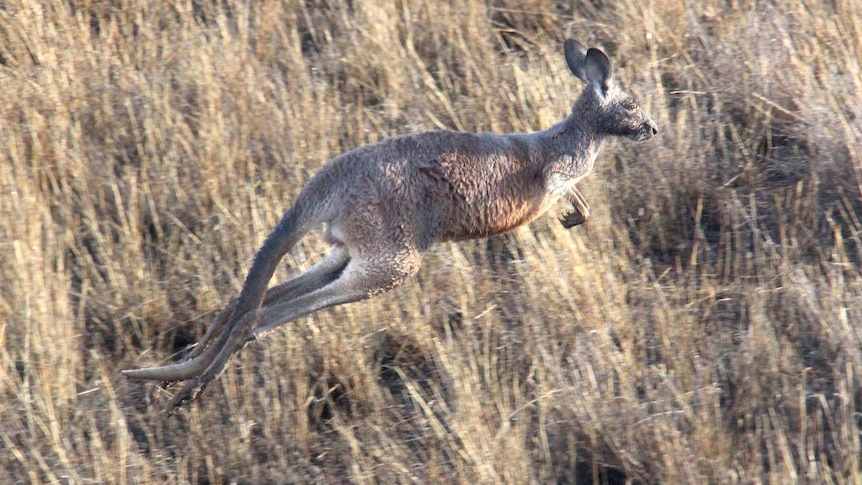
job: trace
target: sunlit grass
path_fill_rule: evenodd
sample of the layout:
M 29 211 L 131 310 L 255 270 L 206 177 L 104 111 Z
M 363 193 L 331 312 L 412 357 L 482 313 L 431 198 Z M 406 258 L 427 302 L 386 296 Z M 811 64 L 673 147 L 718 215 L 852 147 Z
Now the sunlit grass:
M 862 355 L 860 144 L 862 140 L 862 23 L 855 2 L 619 2 L 598 7 L 504 0 L 496 2 L 220 2 L 90 2 L 73 9 L 65 3 L 15 2 L 0 9 L 0 444 L 0 468 L 9 483 L 259 482 L 589 483 L 631 481 L 647 483 L 861 482 L 858 408 Z M 617 79 L 637 95 L 659 124 L 660 136 L 647 144 L 606 143 L 594 173 L 579 185 L 594 209 L 588 224 L 567 232 L 554 220 L 562 206 L 527 228 L 490 240 L 435 247 L 412 283 L 373 300 L 316 314 L 246 348 L 198 403 L 174 418 L 163 413 L 167 398 L 148 401 L 146 386 L 120 378 L 119 369 L 165 362 L 199 337 L 217 310 L 237 294 L 254 252 L 300 188 L 328 158 L 397 133 L 443 128 L 505 132 L 544 129 L 565 116 L 582 85 L 566 71 L 560 45 L 567 36 L 604 48 L 615 63 Z M 280 280 L 311 264 L 327 250 L 316 234 L 297 246 L 276 275 Z

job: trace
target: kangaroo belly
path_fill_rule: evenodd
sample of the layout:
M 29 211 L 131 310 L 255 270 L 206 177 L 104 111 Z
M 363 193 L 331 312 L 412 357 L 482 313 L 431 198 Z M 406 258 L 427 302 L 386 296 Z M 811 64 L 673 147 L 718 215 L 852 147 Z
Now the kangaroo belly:
M 546 211 L 553 202 L 554 196 L 544 196 L 529 199 L 513 200 L 498 200 L 488 204 L 470 205 L 453 208 L 455 217 L 449 218 L 453 223 L 444 228 L 444 238 L 448 240 L 461 240 L 477 238 L 504 233 L 532 221 Z

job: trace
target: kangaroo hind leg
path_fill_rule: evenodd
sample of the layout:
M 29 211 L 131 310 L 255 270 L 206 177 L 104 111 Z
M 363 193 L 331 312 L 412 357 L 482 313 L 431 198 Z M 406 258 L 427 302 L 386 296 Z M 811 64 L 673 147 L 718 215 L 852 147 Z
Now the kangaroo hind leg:
M 175 408 L 187 401 L 195 399 L 222 371 L 229 360 L 248 342 L 262 337 L 278 327 L 297 319 L 328 307 L 359 301 L 390 290 L 399 285 L 418 271 L 421 263 L 421 252 L 400 247 L 397 251 L 382 251 L 373 255 L 360 255 L 352 258 L 334 280 L 324 286 L 294 298 L 281 298 L 242 318 L 234 327 L 227 342 L 221 348 L 207 369 L 197 378 L 188 382 L 181 392 L 171 401 L 169 408 Z
M 234 299 L 220 311 L 197 345 L 181 360 L 173 364 L 161 367 L 122 371 L 128 377 L 140 379 L 162 380 L 162 384 L 149 392 L 152 396 L 158 387 L 166 387 L 172 382 L 194 378 L 206 370 L 224 347 L 233 329 L 242 323 L 248 315 L 234 315 L 238 300 Z M 349 259 L 342 245 L 335 245 L 332 250 L 324 259 L 300 274 L 268 290 L 265 295 L 263 307 L 278 301 L 287 301 L 320 288 L 337 279 L 346 266 Z
M 324 258 L 310 268 L 291 278 L 267 290 L 262 306 L 264 307 L 278 301 L 282 301 L 292 299 L 324 286 L 336 279 L 346 266 L 349 259 L 342 245 L 336 244 Z M 178 362 L 186 362 L 196 358 L 201 354 L 211 345 L 210 341 L 227 327 L 231 330 L 244 315 L 232 315 L 238 300 L 234 299 L 219 312 L 200 340 L 188 355 Z

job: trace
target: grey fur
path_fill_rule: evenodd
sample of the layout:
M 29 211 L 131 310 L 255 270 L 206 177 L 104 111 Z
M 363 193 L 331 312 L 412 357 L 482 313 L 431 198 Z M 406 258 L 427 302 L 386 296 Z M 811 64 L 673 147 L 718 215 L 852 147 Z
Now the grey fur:
M 434 243 L 470 239 L 501 233 L 534 220 L 563 196 L 575 207 L 561 222 L 567 227 L 583 223 L 589 216 L 589 206 L 574 185 L 590 172 L 605 137 L 624 136 L 638 141 L 652 138 L 657 132 L 655 124 L 629 94 L 614 86 L 609 58 L 599 49 L 587 49 L 575 40 L 564 42 L 565 60 L 573 74 L 588 84 L 565 120 L 542 132 L 503 135 L 441 131 L 397 136 L 344 153 L 325 164 L 303 189 L 255 257 L 241 294 L 218 315 L 200 342 L 182 362 L 162 367 L 122 371 L 127 377 L 167 381 L 191 380 L 169 405 L 172 409 L 200 395 L 209 382 L 217 377 L 231 357 L 247 343 L 288 322 L 327 307 L 360 300 L 393 289 L 419 270 L 422 254 Z M 269 290 L 265 289 L 283 255 L 306 233 L 323 222 L 328 225 L 325 236 L 334 249 L 320 264 Z

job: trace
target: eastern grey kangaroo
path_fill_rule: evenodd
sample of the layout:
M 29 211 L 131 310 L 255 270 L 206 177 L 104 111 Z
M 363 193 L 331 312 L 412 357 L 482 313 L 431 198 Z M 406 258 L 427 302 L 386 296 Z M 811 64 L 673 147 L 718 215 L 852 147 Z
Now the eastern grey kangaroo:
M 365 299 L 396 287 L 419 270 L 423 253 L 434 243 L 478 238 L 501 233 L 532 221 L 562 197 L 575 207 L 561 221 L 567 228 L 584 222 L 589 216 L 589 206 L 574 185 L 590 172 L 605 137 L 619 136 L 638 141 L 651 139 L 657 132 L 656 125 L 633 98 L 614 84 L 609 59 L 602 51 L 569 39 L 564 42 L 565 61 L 573 74 L 587 84 L 568 117 L 545 131 L 526 134 L 467 133 L 444 130 L 392 137 L 375 144 L 358 148 L 331 159 L 311 178 L 255 256 L 240 295 L 219 313 L 197 346 L 182 361 L 168 366 L 122 371 L 127 377 L 165 381 L 190 380 L 168 405 L 170 410 L 197 398 L 245 344 L 287 323 L 324 308 Z M 325 240 L 333 246 L 330 253 L 313 267 L 267 291 L 267 287 L 280 260 L 307 232 L 326 222 Z

